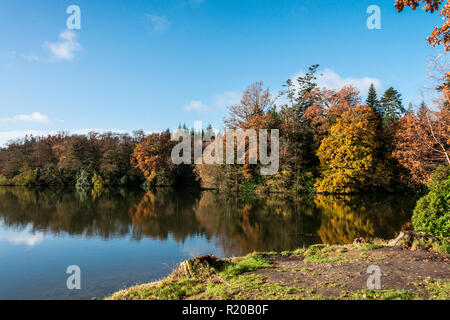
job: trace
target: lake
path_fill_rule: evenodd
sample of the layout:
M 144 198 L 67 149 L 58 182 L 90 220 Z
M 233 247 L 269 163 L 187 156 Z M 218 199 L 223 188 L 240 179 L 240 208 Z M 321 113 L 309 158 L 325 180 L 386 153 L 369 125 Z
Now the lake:
M 209 191 L 159 189 L 153 192 L 132 191 L 122 190 L 116 193 L 82 194 L 67 190 L 37 190 L 22 188 L 0 187 L 0 299 L 101 299 L 116 291 L 133 285 L 150 282 L 167 276 L 177 263 L 196 255 L 214 254 L 220 257 L 237 256 L 256 251 L 279 251 L 295 249 L 317 243 L 338 244 L 351 243 L 355 237 L 393 238 L 410 219 L 416 199 L 410 195 L 346 196 L 317 196 L 313 198 L 289 197 L 277 195 L 264 196 L 260 195 L 228 196 Z M 79 266 L 81 271 L 81 290 L 68 290 L 66 284 L 67 278 L 66 269 L 72 265 Z

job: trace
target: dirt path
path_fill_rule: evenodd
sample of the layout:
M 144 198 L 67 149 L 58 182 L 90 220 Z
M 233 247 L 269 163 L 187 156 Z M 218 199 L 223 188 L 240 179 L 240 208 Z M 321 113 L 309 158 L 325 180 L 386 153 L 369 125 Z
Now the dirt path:
M 437 253 L 423 250 L 412 251 L 408 249 L 397 246 L 395 247 L 387 247 L 371 250 L 363 250 L 343 247 L 343 252 L 328 254 L 328 259 L 339 256 L 339 260 L 335 262 L 307 262 L 304 255 L 276 256 L 267 257 L 273 264 L 273 268 L 266 268 L 257 270 L 253 273 L 261 275 L 270 283 L 277 283 L 293 287 L 310 288 L 314 291 L 310 293 L 325 296 L 340 296 L 344 290 L 352 292 L 367 288 L 367 280 L 370 275 L 366 271 L 371 264 L 379 267 L 381 271 L 381 290 L 393 289 L 397 290 L 420 291 L 420 287 L 413 284 L 422 282 L 428 278 L 446 280 L 450 280 L 450 262 L 448 257 Z

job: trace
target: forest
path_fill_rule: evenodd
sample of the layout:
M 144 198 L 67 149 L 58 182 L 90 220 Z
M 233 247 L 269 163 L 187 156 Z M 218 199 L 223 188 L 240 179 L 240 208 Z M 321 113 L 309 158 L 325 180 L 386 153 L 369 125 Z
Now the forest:
M 155 186 L 194 185 L 226 191 L 244 191 L 348 194 L 357 193 L 402 191 L 411 189 L 422 190 L 432 174 L 439 166 L 449 166 L 449 126 L 450 120 L 448 94 L 444 89 L 438 89 L 441 94 L 431 108 L 423 102 L 417 108 L 411 104 L 405 109 L 400 93 L 390 86 L 379 98 L 373 84 L 370 88 L 366 102 L 362 100 L 356 87 L 347 86 L 337 90 L 318 87 L 316 80 L 318 65 L 313 65 L 306 74 L 293 81 L 289 79 L 277 98 L 287 102 L 278 107 L 274 98 L 262 82 L 252 84 L 244 91 L 240 105 L 229 106 L 229 114 L 224 120 L 224 127 L 232 129 L 278 129 L 280 133 L 280 168 L 277 174 L 272 176 L 260 176 L 258 165 L 249 164 L 239 165 L 174 165 L 171 160 L 171 152 L 176 142 L 171 140 L 171 130 L 147 135 L 142 131 L 136 131 L 132 135 L 124 134 L 91 132 L 87 135 L 72 135 L 64 132 L 44 137 L 29 136 L 17 141 L 13 141 L 0 150 L 0 184 L 5 185 L 36 186 L 75 186 L 79 189 L 85 189 L 136 185 Z

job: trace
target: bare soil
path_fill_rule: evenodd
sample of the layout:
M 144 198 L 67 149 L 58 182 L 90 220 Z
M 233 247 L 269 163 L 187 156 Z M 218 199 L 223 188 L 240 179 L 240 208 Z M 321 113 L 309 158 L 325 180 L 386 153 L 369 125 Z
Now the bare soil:
M 449 256 L 430 251 L 419 249 L 414 251 L 398 246 L 369 250 L 353 250 L 344 248 L 338 255 L 345 260 L 338 262 L 327 263 L 321 262 L 304 262 L 306 257 L 302 255 L 280 256 L 280 255 L 266 257 L 273 262 L 274 267 L 257 270 L 251 273 L 263 275 L 268 283 L 278 283 L 293 287 L 309 288 L 313 290 L 312 294 L 327 296 L 340 296 L 343 291 L 348 291 L 352 292 L 367 288 L 367 280 L 370 275 L 366 272 L 370 265 L 377 265 L 381 270 L 381 290 L 392 289 L 414 291 L 421 290 L 411 283 L 421 282 L 428 278 L 448 281 L 450 277 L 450 263 Z

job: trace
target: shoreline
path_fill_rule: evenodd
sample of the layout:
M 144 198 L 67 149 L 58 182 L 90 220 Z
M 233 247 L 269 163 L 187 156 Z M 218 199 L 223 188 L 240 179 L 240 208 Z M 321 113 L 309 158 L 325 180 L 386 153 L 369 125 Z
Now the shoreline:
M 377 243 L 356 243 L 345 245 L 314 245 L 306 249 L 298 249 L 293 251 L 252 253 L 242 257 L 218 259 L 213 256 L 196 257 L 180 263 L 168 277 L 159 281 L 140 285 L 116 292 L 105 299 L 112 300 L 292 300 L 315 300 L 319 299 L 332 300 L 371 300 L 450 299 L 450 258 L 448 247 L 443 251 L 435 244 L 427 243 L 421 235 L 408 246 L 407 241 L 412 239 L 408 233 L 402 233 L 398 238 L 390 241 L 377 241 Z M 380 290 L 368 289 L 368 278 L 374 275 L 369 266 L 380 271 Z

